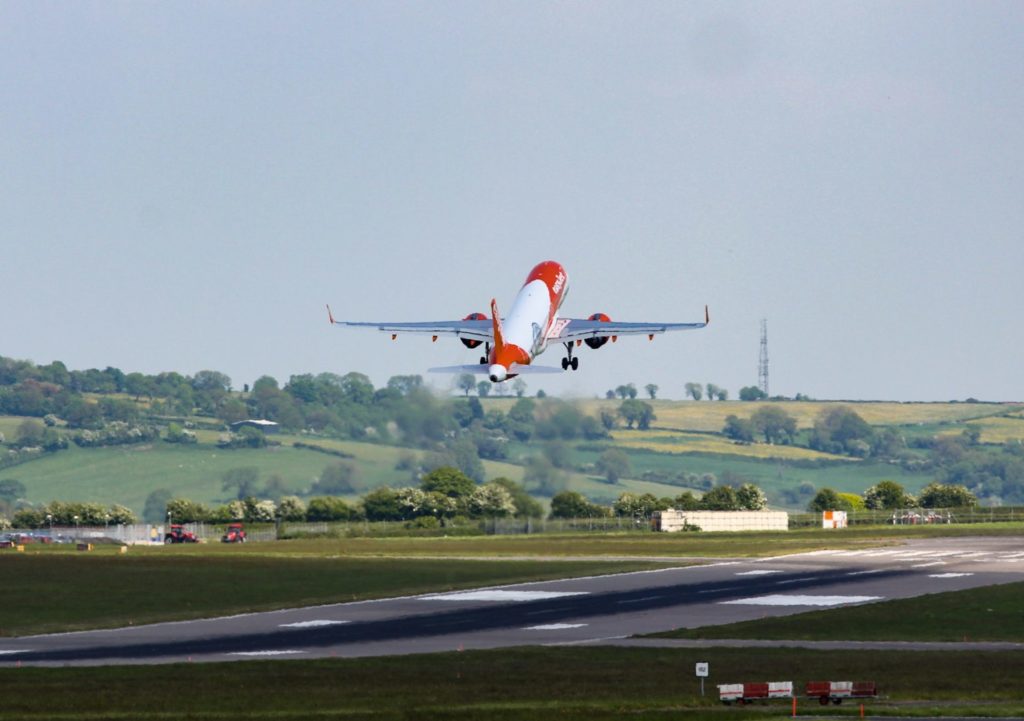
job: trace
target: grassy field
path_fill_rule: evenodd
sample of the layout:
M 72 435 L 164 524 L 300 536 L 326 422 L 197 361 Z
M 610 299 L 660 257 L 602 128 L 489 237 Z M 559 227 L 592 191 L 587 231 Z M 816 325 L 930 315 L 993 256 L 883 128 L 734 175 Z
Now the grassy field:
M 641 649 L 599 648 L 524 648 L 379 658 L 84 668 L 0 668 L 0 720 L 30 721 L 57 718 L 79 721 L 186 718 L 196 720 L 341 718 L 359 720 L 557 719 L 567 721 L 702 719 L 760 719 L 789 717 L 789 701 L 743 708 L 723 707 L 717 700 L 715 684 L 790 679 L 799 690 L 809 680 L 874 680 L 885 698 L 866 703 L 868 714 L 909 717 L 927 715 L 1006 717 L 1024 713 L 1019 683 L 1024 670 L 1024 653 L 866 652 L 851 654 L 790 649 Z M 828 708 L 803 700 L 799 711 L 817 716 L 856 715 L 854 704 Z M 709 662 L 708 693 L 702 698 L 693 671 L 695 662 Z
M 857 463 L 859 459 L 822 452 L 796 446 L 774 445 L 762 443 L 738 444 L 722 436 L 666 430 L 620 430 L 612 433 L 615 445 L 621 448 L 678 454 L 691 453 L 700 453 L 726 455 L 763 460 L 796 460 L 850 462 Z
M 1005 641 L 1024 642 L 1024 583 L 1019 582 L 976 589 L 932 594 L 918 597 L 823 611 L 814 611 L 787 616 L 709 627 L 671 631 L 653 635 L 662 638 L 819 640 L 885 641 L 890 640 L 921 641 Z

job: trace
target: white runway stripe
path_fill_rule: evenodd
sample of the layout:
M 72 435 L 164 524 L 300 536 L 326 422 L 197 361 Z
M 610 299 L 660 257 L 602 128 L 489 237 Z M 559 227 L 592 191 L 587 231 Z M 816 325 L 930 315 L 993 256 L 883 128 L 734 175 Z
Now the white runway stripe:
M 299 650 L 263 650 L 265 651 L 241 652 L 236 652 L 230 653 L 227 655 L 237 656 L 254 657 L 288 655 L 301 654 L 306 652 Z
M 516 602 L 540 600 L 571 596 L 588 595 L 588 592 L 559 592 L 537 591 L 513 591 L 493 589 L 491 590 L 471 591 L 429 595 L 421 597 L 421 600 L 460 601 L 482 601 L 505 602 L 511 601 Z
M 301 628 L 320 627 L 343 624 L 350 623 L 346 620 L 309 620 L 311 621 L 306 621 L 283 624 L 279 624 L 281 628 Z
M 527 627 L 523 630 L 562 630 L 567 629 L 582 628 L 587 626 L 587 624 L 552 623 L 554 624 L 539 625 Z
M 935 574 L 929 574 L 929 578 L 936 578 L 941 579 L 971 576 L 975 574 L 968 572 L 949 572 L 951 573 Z
M 794 595 L 775 594 L 721 602 L 727 605 L 795 606 L 833 606 L 878 600 L 883 597 L 873 596 L 836 596 Z

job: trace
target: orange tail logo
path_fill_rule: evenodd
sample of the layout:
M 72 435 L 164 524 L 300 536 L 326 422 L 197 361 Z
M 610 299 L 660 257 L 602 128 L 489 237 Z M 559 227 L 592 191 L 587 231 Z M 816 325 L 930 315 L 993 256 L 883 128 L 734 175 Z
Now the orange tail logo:
M 496 299 L 492 299 L 491 304 L 492 319 L 494 342 L 494 347 L 495 351 L 500 350 L 504 345 L 502 329 L 500 318 L 497 307 Z

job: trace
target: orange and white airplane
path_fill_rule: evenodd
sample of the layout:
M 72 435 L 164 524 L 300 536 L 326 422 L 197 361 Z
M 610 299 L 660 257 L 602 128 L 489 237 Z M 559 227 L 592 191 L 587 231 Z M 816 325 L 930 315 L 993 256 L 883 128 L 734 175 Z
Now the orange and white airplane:
M 568 292 L 568 276 L 563 266 L 554 261 L 544 261 L 534 267 L 517 295 L 507 317 L 500 318 L 496 301 L 492 298 L 490 318 L 482 313 L 471 313 L 461 320 L 429 322 L 360 322 L 335 320 L 328 305 L 329 320 L 333 325 L 374 329 L 391 334 L 393 340 L 401 333 L 429 333 L 435 342 L 441 334 L 456 335 L 466 347 L 473 349 L 485 345 L 478 364 L 432 368 L 429 372 L 486 373 L 491 381 L 497 383 L 524 373 L 556 373 L 570 369 L 577 370 L 580 360 L 573 355 L 574 348 L 584 343 L 594 350 L 623 335 L 647 335 L 651 341 L 654 335 L 669 331 L 705 328 L 709 321 L 707 306 L 704 322 L 682 323 L 632 323 L 614 322 L 604 313 L 596 313 L 585 319 L 558 318 L 558 312 Z M 561 371 L 556 367 L 532 366 L 532 361 L 544 351 L 550 342 L 562 343 L 567 355 L 561 360 Z

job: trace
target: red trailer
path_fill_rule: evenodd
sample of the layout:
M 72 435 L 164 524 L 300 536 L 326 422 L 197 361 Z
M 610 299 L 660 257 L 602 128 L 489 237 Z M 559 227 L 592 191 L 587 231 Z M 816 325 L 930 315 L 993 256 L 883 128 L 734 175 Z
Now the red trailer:
M 785 682 L 750 683 L 738 684 L 728 684 L 718 685 L 721 701 L 727 705 L 733 702 L 744 704 L 757 700 L 765 700 L 792 697 L 792 682 Z
M 818 698 L 820 705 L 827 705 L 830 701 L 838 706 L 845 699 L 873 698 L 877 696 L 877 690 L 875 682 L 823 681 L 807 682 L 805 695 L 809 698 Z

